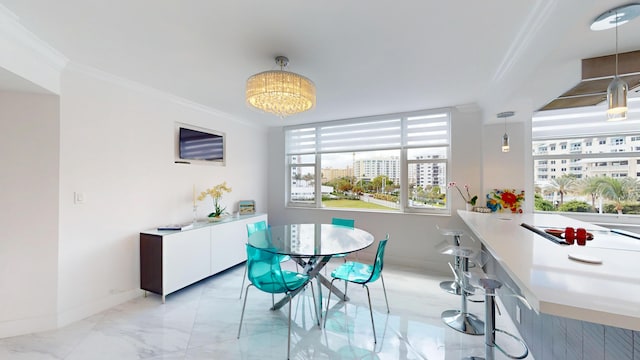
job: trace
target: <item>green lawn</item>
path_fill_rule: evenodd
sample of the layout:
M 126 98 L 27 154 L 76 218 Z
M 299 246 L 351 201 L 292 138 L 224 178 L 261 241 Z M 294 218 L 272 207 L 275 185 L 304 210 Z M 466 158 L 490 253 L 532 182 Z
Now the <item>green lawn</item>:
M 372 203 L 362 201 L 358 200 L 323 200 L 323 206 L 329 208 L 350 208 L 369 209 L 390 210 L 397 211 L 397 209 L 392 208 Z

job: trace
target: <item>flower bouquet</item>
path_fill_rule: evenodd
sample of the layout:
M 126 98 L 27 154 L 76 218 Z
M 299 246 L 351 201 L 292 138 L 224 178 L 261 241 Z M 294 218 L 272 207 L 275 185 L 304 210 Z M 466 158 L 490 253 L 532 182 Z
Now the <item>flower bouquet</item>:
M 219 184 L 200 193 L 197 200 L 202 201 L 209 195 L 213 199 L 214 211 L 207 216 L 210 218 L 219 219 L 225 212 L 226 208 L 220 204 L 220 200 L 223 194 L 226 192 L 228 193 L 232 191 L 232 188 L 227 186 L 226 182 L 222 182 L 224 183 Z
M 464 190 L 465 188 L 466 195 L 465 195 L 455 182 L 449 182 L 448 184 L 448 188 L 455 188 L 459 193 L 463 199 L 466 203 L 472 205 L 470 206 L 475 206 L 478 198 L 478 196 L 476 195 L 471 196 L 470 191 L 470 186 L 467 184 L 464 185 Z

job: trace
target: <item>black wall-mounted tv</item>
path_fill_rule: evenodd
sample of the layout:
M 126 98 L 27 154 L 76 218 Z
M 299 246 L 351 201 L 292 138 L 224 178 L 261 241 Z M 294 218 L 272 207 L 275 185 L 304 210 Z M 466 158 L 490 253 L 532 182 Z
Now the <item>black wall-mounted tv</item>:
M 225 157 L 225 143 L 224 134 L 181 127 L 180 126 L 178 136 L 178 155 L 180 160 L 192 160 L 214 162 L 220 162 L 224 163 Z

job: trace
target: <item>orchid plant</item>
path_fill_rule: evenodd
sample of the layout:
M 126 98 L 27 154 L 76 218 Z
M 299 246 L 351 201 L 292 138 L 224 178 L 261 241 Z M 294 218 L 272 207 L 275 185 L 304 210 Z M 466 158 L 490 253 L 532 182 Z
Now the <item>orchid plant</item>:
M 226 182 L 222 182 L 224 183 L 219 184 L 200 193 L 197 200 L 202 201 L 208 196 L 212 197 L 214 205 L 214 211 L 207 216 L 209 217 L 219 217 L 225 213 L 226 207 L 223 207 L 220 203 L 220 199 L 225 192 L 230 193 L 232 190 L 232 188 L 227 186 Z
M 471 196 L 470 191 L 470 186 L 467 184 L 464 185 L 465 194 L 456 183 L 457 182 L 449 182 L 448 184 L 448 188 L 454 188 L 458 191 L 465 202 L 471 205 L 475 206 L 478 196 L 476 195 Z

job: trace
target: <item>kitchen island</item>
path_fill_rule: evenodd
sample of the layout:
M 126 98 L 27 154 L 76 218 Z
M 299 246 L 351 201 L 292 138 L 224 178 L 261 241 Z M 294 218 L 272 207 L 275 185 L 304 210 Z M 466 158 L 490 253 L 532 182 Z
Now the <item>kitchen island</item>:
M 555 214 L 485 214 L 458 210 L 459 215 L 492 258 L 487 269 L 527 299 L 534 311 L 528 311 L 513 298 L 501 297 L 513 319 L 537 359 L 555 359 L 574 358 L 583 359 L 627 358 L 631 359 L 640 357 L 640 264 L 640 239 L 612 232 L 608 229 Z M 521 225 L 522 223 L 543 234 L 545 229 L 584 228 L 595 237 L 584 246 L 562 244 L 562 239 L 551 240 Z M 570 255 L 595 262 L 587 262 L 570 259 Z

